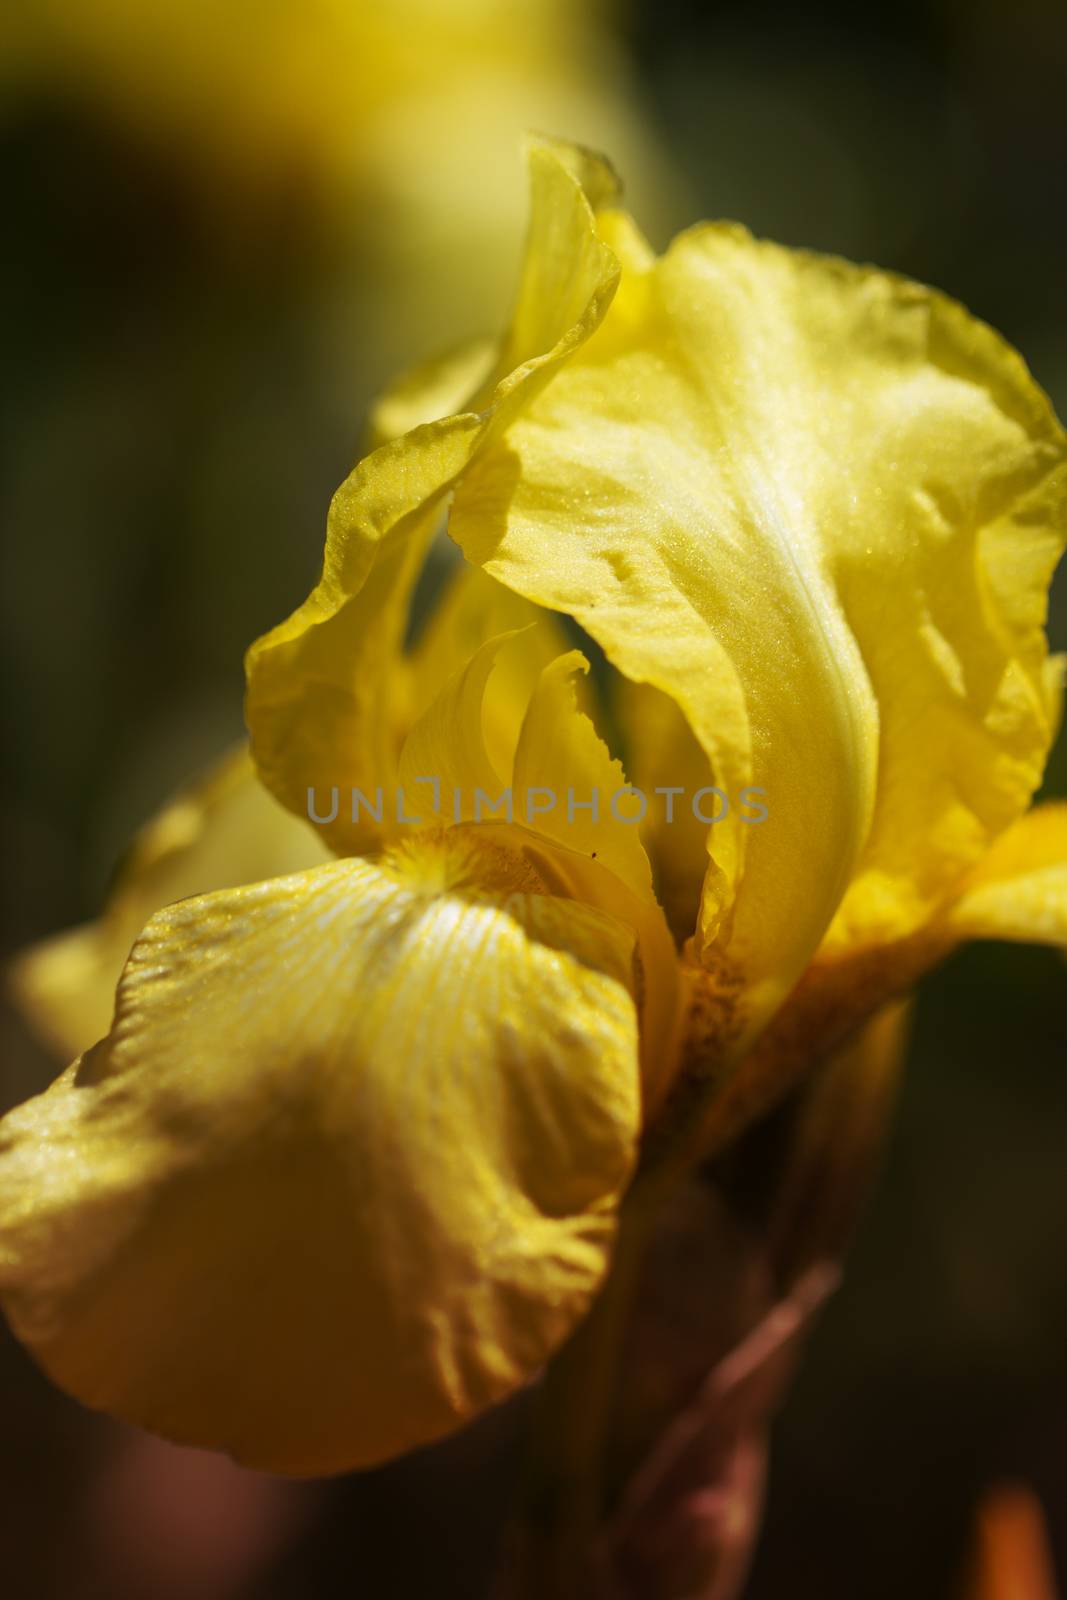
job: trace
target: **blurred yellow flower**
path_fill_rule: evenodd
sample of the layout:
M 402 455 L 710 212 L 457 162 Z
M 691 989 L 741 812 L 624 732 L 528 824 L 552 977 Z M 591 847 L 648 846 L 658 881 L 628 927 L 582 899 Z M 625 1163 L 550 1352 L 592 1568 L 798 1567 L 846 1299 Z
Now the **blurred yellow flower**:
M 607 164 L 571 146 L 532 146 L 533 217 L 515 315 L 500 342 L 409 377 L 380 407 L 377 447 L 333 499 L 322 580 L 302 607 L 249 651 L 247 714 L 258 777 L 282 805 L 248 826 L 280 831 L 256 861 L 267 880 L 232 889 L 215 882 L 150 917 L 122 971 L 111 1030 L 45 1093 L 0 1122 L 0 1291 L 13 1327 L 57 1381 L 93 1405 L 266 1468 L 317 1473 L 369 1463 L 440 1435 L 534 1376 L 583 1315 L 604 1277 L 643 1129 L 697 1155 L 968 936 L 1067 940 L 1067 806 L 1028 809 L 1054 732 L 1060 698 L 1043 631 L 1047 585 L 1064 543 L 1067 440 L 1018 355 L 955 303 L 884 273 L 756 241 L 732 224 L 694 227 L 658 258 L 616 204 Z M 139 913 L 169 889 L 254 782 L 242 758 L 184 810 L 190 838 L 173 850 L 153 831 L 121 894 Z M 46 1006 L 118 961 L 119 917 L 26 958 L 22 985 Z M 404 653 L 411 591 L 443 511 L 465 559 L 412 652 Z M 714 786 L 728 800 L 720 821 L 629 814 L 558 803 L 639 788 L 686 795 Z M 579 696 L 589 660 L 557 618 L 574 618 L 616 672 L 610 707 Z M 293 828 L 339 858 L 292 872 Z M 752 789 L 765 797 L 762 823 L 728 801 Z M 628 771 L 610 751 L 597 720 L 622 729 Z
M 522 233 L 521 189 L 516 182 L 516 149 L 526 128 L 551 128 L 616 151 L 645 210 L 671 211 L 672 180 L 635 98 L 623 50 L 611 27 L 611 8 L 576 0 L 279 0 L 269 6 L 221 0 L 12 0 L 0 22 L 0 87 L 9 106 L 41 93 L 81 108 L 183 181 L 225 239 L 247 235 L 277 248 L 324 233 L 350 252 L 355 291 L 389 289 L 359 329 L 358 363 L 411 360 L 411 354 L 484 328 L 487 304 L 502 316 Z

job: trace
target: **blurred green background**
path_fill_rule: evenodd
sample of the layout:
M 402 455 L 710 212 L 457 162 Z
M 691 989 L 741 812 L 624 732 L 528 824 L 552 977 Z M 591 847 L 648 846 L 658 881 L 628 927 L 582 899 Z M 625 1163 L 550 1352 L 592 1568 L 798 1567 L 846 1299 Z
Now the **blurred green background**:
M 195 50 L 145 46 L 122 0 L 20 2 L 0 28 L 0 166 L 6 234 L 0 276 L 4 320 L 2 648 L 5 656 L 4 951 L 96 913 L 129 833 L 169 791 L 240 732 L 243 649 L 303 597 L 317 573 L 327 501 L 357 454 L 367 402 L 395 368 L 500 322 L 520 244 L 524 198 L 515 131 L 524 124 L 603 145 L 616 158 L 654 243 L 699 216 L 732 216 L 775 238 L 881 263 L 945 288 L 1008 335 L 1067 414 L 1067 7 L 1052 0 L 900 0 L 892 5 L 637 3 L 623 10 L 539 0 L 371 7 L 320 0 L 294 15 L 323 34 L 285 139 L 267 139 L 278 113 L 277 62 L 293 55 L 285 32 L 250 49 L 267 9 L 191 6 Z M 923 988 L 905 1094 L 883 1177 L 840 1292 L 819 1330 L 777 1432 L 765 1533 L 748 1592 L 752 1600 L 940 1600 L 951 1593 L 977 1496 L 1005 1476 L 1033 1484 L 1044 1504 L 1067 1585 L 1067 988 L 1063 963 L 1046 952 L 987 946 L 964 952 Z M 508 1407 L 456 1441 L 376 1473 L 317 1486 L 279 1483 L 152 1441 L 86 1413 L 54 1392 L 9 1339 L 0 1349 L 0 1551 L 12 1596 L 182 1600 L 483 1594 L 525 1404 Z M 54 1069 L 13 1015 L 4 1017 L 3 1108 L 44 1086 Z M 212 58 L 247 84 L 242 100 L 198 81 L 197 62 Z M 1067 585 L 1060 576 L 1051 622 L 1054 646 L 1067 648 Z M 1046 789 L 1067 795 L 1067 744 L 1061 742 Z M 364 27 L 366 11 L 396 11 L 395 27 Z

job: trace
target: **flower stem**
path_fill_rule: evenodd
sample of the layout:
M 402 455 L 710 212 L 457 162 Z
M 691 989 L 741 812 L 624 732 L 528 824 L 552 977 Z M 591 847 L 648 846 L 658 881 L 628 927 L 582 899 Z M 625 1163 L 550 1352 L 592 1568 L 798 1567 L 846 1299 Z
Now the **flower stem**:
M 609 1499 L 605 1453 L 618 1380 L 621 1351 L 645 1255 L 667 1186 L 663 1168 L 638 1175 L 623 1206 L 615 1255 L 610 1274 L 587 1319 L 546 1370 L 528 1455 L 520 1518 L 513 1530 L 497 1600 L 600 1600 L 610 1594 L 609 1579 L 600 1566 L 601 1535 Z

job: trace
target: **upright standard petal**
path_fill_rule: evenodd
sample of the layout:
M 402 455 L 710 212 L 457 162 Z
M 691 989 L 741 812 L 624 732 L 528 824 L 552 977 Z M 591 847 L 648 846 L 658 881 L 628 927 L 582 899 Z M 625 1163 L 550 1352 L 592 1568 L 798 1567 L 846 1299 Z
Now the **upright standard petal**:
M 536 629 L 488 640 L 448 682 L 411 730 L 400 758 L 400 781 L 406 809 L 417 795 L 419 807 L 436 805 L 436 819 L 429 812 L 423 820 L 478 824 L 482 838 L 522 849 L 558 893 L 598 909 L 632 929 L 636 937 L 643 1088 L 647 1113 L 668 1089 L 679 1063 L 677 1051 L 681 998 L 676 954 L 664 916 L 653 892 L 650 866 L 635 824 L 615 816 L 612 802 L 627 781 L 620 763 L 613 760 L 590 718 L 577 705 L 573 679 L 588 668 L 581 652 L 565 652 L 541 671 L 522 720 L 513 761 L 496 768 L 491 760 L 485 729 L 486 688 L 496 660 L 523 643 L 528 665 Z M 594 821 L 590 807 L 596 805 L 599 820 Z
M 606 164 L 583 152 L 539 142 L 530 148 L 533 207 L 526 267 L 513 325 L 491 390 L 481 407 L 423 424 L 367 456 L 336 494 L 330 507 L 322 580 L 301 608 L 249 650 L 246 712 L 256 764 L 266 785 L 289 809 L 303 813 L 308 787 L 325 790 L 395 785 L 397 753 L 396 667 L 406 630 L 409 595 L 435 527 L 440 504 L 473 458 L 501 433 L 599 324 L 618 283 L 618 261 L 597 234 L 587 189 L 601 196 L 610 182 Z M 382 831 L 362 814 L 355 822 L 344 808 L 326 831 L 331 844 L 341 852 L 370 849 L 382 842 Z
M 49 1090 L 0 1122 L 0 1298 L 15 1330 L 56 1381 L 87 1402 L 183 1441 L 222 1449 L 259 1468 L 303 1474 L 338 1471 L 377 1461 L 445 1433 L 529 1379 L 573 1327 L 602 1278 L 613 1238 L 615 1207 L 634 1160 L 639 1110 L 632 934 L 608 916 L 551 895 L 532 861 L 465 829 L 391 851 L 377 864 L 347 860 L 251 888 L 184 901 L 151 920 L 125 968 L 112 1033 Z
M 626 676 L 664 691 L 681 706 L 710 763 L 715 783 L 734 796 L 748 784 L 766 788 L 772 820 L 754 832 L 735 813 L 716 825 L 698 942 L 699 955 L 718 963 L 724 950 L 744 975 L 753 1023 L 782 998 L 818 944 L 849 881 L 869 826 L 876 771 L 877 713 L 860 656 L 826 569 L 807 429 L 808 409 L 819 402 L 808 343 L 818 346 L 819 322 L 788 283 L 788 253 L 769 254 L 732 230 L 711 231 L 704 249 L 688 235 L 660 262 L 643 266 L 637 249 L 629 251 L 637 278 L 603 328 L 467 474 L 458 490 L 449 528 L 469 558 L 537 602 L 575 615 Z
M 616 675 L 613 706 L 625 741 L 627 765 L 634 783 L 654 799 L 641 832 L 654 868 L 657 893 L 679 946 L 689 938 L 698 921 L 705 875 L 711 869 L 707 853 L 708 825 L 693 807 L 691 798 L 714 784 L 709 761 L 677 703 L 661 691 Z M 726 797 L 730 805 L 739 802 L 740 796 Z
M 574 614 L 625 675 L 665 691 L 681 706 L 722 788 L 763 787 L 769 820 L 755 830 L 729 818 L 712 833 L 697 954 L 743 986 L 740 1043 L 796 981 L 849 891 L 834 934 L 852 945 L 906 936 L 942 904 L 963 872 L 1026 805 L 1041 773 L 1053 723 L 1042 628 L 1047 581 L 1064 540 L 1065 436 L 1020 359 L 990 331 L 940 295 L 880 272 L 759 242 L 735 226 L 701 226 L 681 236 L 659 262 L 630 246 L 610 213 L 600 223 L 625 260 L 622 290 L 600 329 L 461 481 L 449 526 L 467 557 L 536 602 Z
M 543 669 L 526 711 L 518 741 L 513 772 L 513 786 L 527 816 L 538 790 L 543 790 L 549 802 L 531 824 L 543 835 L 603 863 L 642 900 L 654 902 L 651 868 L 640 837 L 640 822 L 648 801 L 631 786 L 620 761 L 612 758 L 590 717 L 577 706 L 575 681 L 589 671 L 589 661 L 578 649 L 562 655 Z
M 514 637 L 498 657 L 486 688 L 483 713 L 486 748 L 496 771 L 510 773 L 523 710 L 540 671 L 567 648 L 567 638 L 559 620 L 461 559 L 455 546 L 445 539 L 442 546 L 455 557 L 455 568 L 440 599 L 403 664 L 410 683 L 410 722 L 426 711 L 442 687 L 490 639 L 505 633 Z
M 399 781 L 407 808 L 422 791 L 421 804 L 434 807 L 428 818 L 431 824 L 450 818 L 455 822 L 479 819 L 482 806 L 492 805 L 505 784 L 488 751 L 483 724 L 483 706 L 488 682 L 498 654 L 513 637 L 504 633 L 486 641 L 450 679 L 408 733 L 399 761 Z M 433 786 L 431 795 L 424 793 L 427 785 Z

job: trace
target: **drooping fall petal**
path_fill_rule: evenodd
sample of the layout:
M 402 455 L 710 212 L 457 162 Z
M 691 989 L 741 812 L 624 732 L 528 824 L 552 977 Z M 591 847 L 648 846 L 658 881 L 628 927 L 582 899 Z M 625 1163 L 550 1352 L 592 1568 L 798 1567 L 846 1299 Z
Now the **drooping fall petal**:
M 151 919 L 123 974 L 112 1033 L 45 1093 L 0 1123 L 0 1298 L 15 1330 L 56 1380 L 85 1401 L 180 1440 L 224 1449 L 251 1465 L 294 1473 L 326 1473 L 373 1462 L 447 1432 L 530 1377 L 572 1328 L 602 1277 L 612 1243 L 615 1204 L 632 1168 L 639 1112 L 631 933 L 608 916 L 551 895 L 531 861 L 460 829 L 394 850 L 378 864 L 348 860 L 240 890 L 186 900 Z
M 290 815 L 257 781 L 247 749 L 243 746 L 220 761 L 205 777 L 174 798 L 140 831 L 121 866 L 103 915 L 96 921 L 47 939 L 24 953 L 14 965 L 11 976 L 15 994 L 34 1027 L 66 1062 L 102 1038 L 110 1026 L 117 983 L 135 938 L 154 911 L 190 895 L 234 887 L 322 864 L 330 855 L 309 824 Z
M 707 1122 L 695 1141 L 702 1146 L 720 1148 L 742 1127 L 779 1101 L 807 1072 L 812 1058 L 837 1046 L 878 1009 L 907 995 L 926 974 L 967 939 L 1000 939 L 1067 947 L 1067 806 L 1058 803 L 1038 806 L 1001 835 L 976 868 L 960 882 L 939 914 L 904 938 L 884 945 L 834 945 L 828 942 L 729 1083 L 708 1108 Z M 866 1031 L 875 1039 L 873 1023 Z
M 1067 802 L 1038 806 L 1004 834 L 965 881 L 945 920 L 953 938 L 986 938 L 1046 943 L 1067 947 Z

